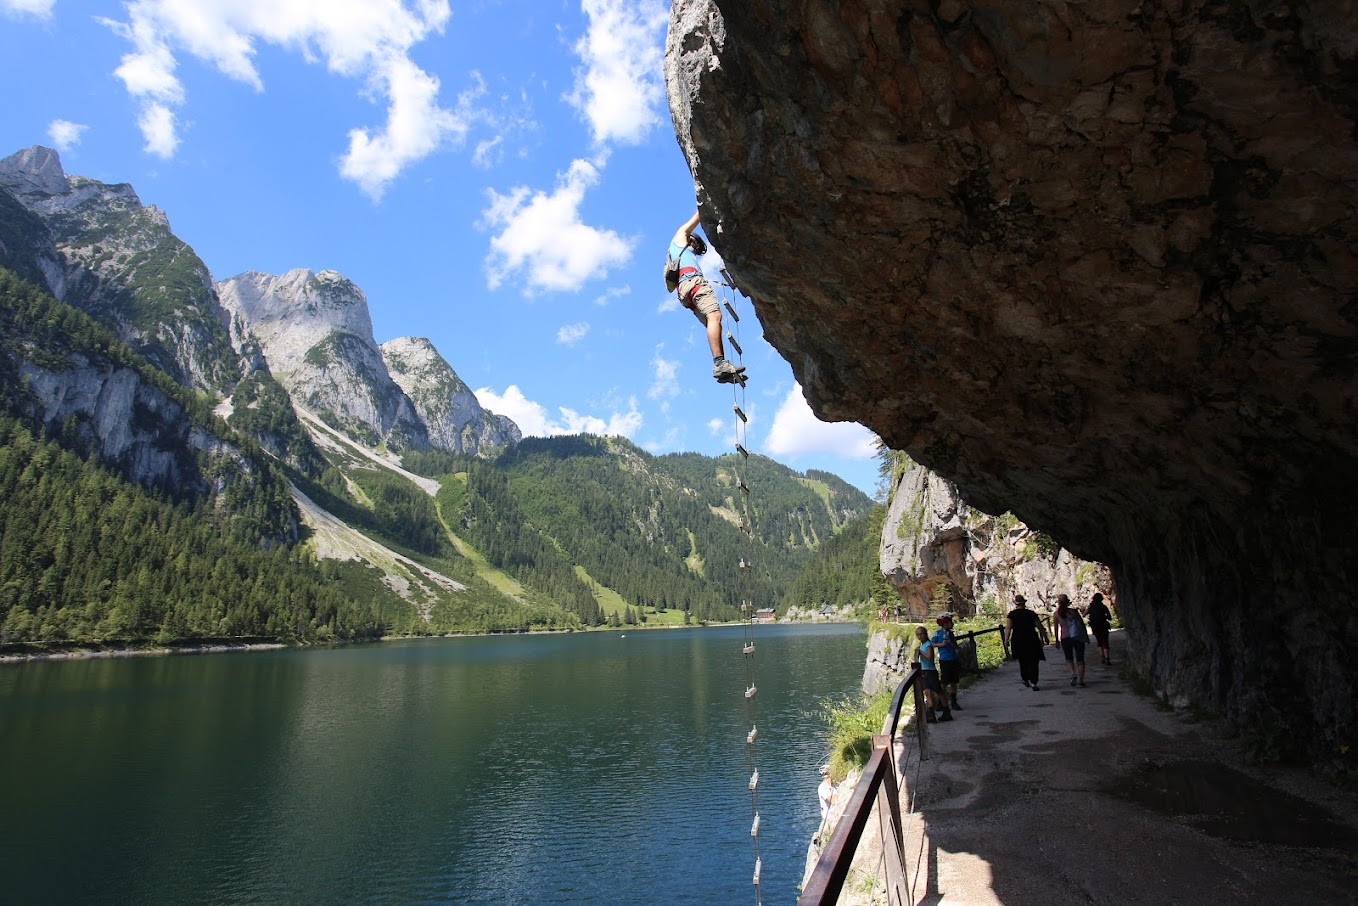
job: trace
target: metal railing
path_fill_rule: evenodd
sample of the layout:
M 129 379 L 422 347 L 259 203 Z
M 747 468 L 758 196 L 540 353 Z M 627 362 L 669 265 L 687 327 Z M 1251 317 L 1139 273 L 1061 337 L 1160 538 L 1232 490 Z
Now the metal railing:
M 838 901 L 875 806 L 882 843 L 887 904 L 897 906 L 914 902 L 905 859 L 905 833 L 900 804 L 901 778 L 897 776 L 895 750 L 896 733 L 907 695 L 912 696 L 916 718 L 912 728 L 918 749 L 918 762 L 928 760 L 928 722 L 920 718 L 925 712 L 921 671 L 917 660 L 896 689 L 881 733 L 872 737 L 873 749 L 848 803 L 806 883 L 798 900 L 798 906 L 830 906 Z M 998 625 L 992 628 L 969 632 L 957 637 L 957 642 L 970 641 L 970 666 L 975 670 L 975 638 L 998 631 L 1007 659 L 1009 646 L 1004 627 Z

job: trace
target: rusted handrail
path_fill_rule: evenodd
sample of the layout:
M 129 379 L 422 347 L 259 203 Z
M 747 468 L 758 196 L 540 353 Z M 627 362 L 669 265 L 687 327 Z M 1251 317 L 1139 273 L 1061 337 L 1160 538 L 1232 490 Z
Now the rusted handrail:
M 891 816 L 891 842 L 894 852 L 888 865 L 888 874 L 899 879 L 897 884 L 904 885 L 903 828 L 899 807 L 899 792 L 894 763 L 894 749 L 891 737 L 883 734 L 873 737 L 874 749 L 854 790 L 844 813 L 797 901 L 799 906 L 827 906 L 836 902 L 847 878 L 856 850 L 868 823 L 874 803 L 886 808 Z M 889 897 L 887 901 L 895 903 L 900 901 Z
M 899 805 L 899 790 L 895 767 L 894 740 L 906 694 L 913 692 L 916 714 L 921 715 L 924 707 L 919 663 L 915 662 L 896 690 L 881 734 L 873 736 L 873 751 L 855 787 L 847 805 L 798 900 L 798 906 L 827 906 L 837 902 L 875 803 L 888 810 L 891 816 L 890 847 L 894 854 L 888 864 L 888 875 L 904 886 L 904 837 Z M 925 757 L 927 734 L 925 721 L 917 719 L 915 726 L 919 736 L 921 759 Z M 883 840 L 885 850 L 889 841 Z
M 920 669 L 918 661 L 912 664 L 911 669 L 899 685 L 893 697 L 889 712 L 883 728 L 883 733 L 890 736 L 894 739 L 907 692 L 920 685 L 919 673 Z
M 981 630 L 975 630 L 956 637 L 959 641 L 966 639 L 974 641 L 976 637 L 994 632 L 1000 633 L 1000 637 L 1005 659 L 1009 658 L 1008 638 L 1003 624 L 999 624 L 993 627 Z
M 888 903 L 900 903 L 904 890 L 904 833 L 899 804 L 899 785 L 895 770 L 894 742 L 906 695 L 913 691 L 916 717 L 915 728 L 919 738 L 919 759 L 927 760 L 927 721 L 923 720 L 924 706 L 920 665 L 917 660 L 895 691 L 882 734 L 873 738 L 874 749 L 843 813 L 798 899 L 798 906 L 828 906 L 837 902 L 875 802 L 891 814 L 891 840 L 883 840 L 884 851 L 887 855 Z M 957 638 L 973 640 L 978 636 L 998 631 L 1007 656 L 1007 638 L 1002 624 L 991 628 L 969 632 Z

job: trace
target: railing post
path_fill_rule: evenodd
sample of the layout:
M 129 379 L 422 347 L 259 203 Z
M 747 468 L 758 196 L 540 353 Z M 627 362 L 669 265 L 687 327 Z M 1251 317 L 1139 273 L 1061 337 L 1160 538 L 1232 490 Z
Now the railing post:
M 1004 624 L 999 624 L 997 627 L 1001 639 L 1004 658 L 1006 661 L 1010 659 L 1009 640 Z
M 931 712 L 926 711 L 927 704 L 924 697 L 922 675 L 916 672 L 916 681 L 913 685 L 913 693 L 915 712 L 915 718 L 919 747 L 919 757 L 921 761 L 928 760 L 928 741 L 927 718 Z M 917 661 L 912 665 L 915 671 L 919 671 L 919 662 Z
M 885 866 L 887 902 L 888 906 L 902 906 L 906 903 L 907 885 L 904 855 L 903 825 L 900 811 L 899 792 L 895 772 L 894 750 L 891 736 L 879 735 L 873 738 L 874 749 L 886 749 L 885 755 L 889 762 L 877 794 L 877 805 L 879 816 L 885 819 L 888 825 L 887 839 L 882 841 Z

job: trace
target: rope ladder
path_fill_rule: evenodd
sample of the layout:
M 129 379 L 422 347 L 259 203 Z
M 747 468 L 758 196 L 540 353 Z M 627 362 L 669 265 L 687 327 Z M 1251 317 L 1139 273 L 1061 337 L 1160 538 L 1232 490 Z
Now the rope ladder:
M 754 567 L 754 509 L 747 477 L 750 452 L 747 435 L 748 417 L 746 410 L 746 380 L 732 382 L 734 423 L 736 488 L 737 506 L 745 551 L 739 562 L 739 595 L 743 640 L 742 649 L 746 736 L 745 744 L 749 774 L 748 788 L 750 801 L 754 901 L 756 906 L 761 904 L 761 878 L 759 785 L 757 671 L 755 629 L 756 619 L 751 580 Z M 737 364 L 743 364 L 743 349 L 740 340 L 740 319 L 733 304 L 734 284 L 724 267 L 721 271 L 722 281 L 709 281 L 717 288 L 718 298 L 730 320 L 724 342 L 735 354 Z

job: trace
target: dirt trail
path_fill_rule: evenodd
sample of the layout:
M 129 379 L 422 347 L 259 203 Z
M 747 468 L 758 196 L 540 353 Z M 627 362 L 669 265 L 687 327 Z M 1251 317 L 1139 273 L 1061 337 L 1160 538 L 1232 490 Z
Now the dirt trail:
M 1070 687 L 1061 655 L 1049 647 L 1037 693 L 1021 684 L 1016 663 L 1007 663 L 962 692 L 954 722 L 929 725 L 930 759 L 919 763 L 915 746 L 899 750 L 907 797 L 914 794 L 914 814 L 906 818 L 906 859 L 915 904 L 1195 904 L 1358 903 L 1358 798 L 1298 771 L 1249 767 L 1213 722 L 1194 723 L 1133 692 L 1112 667 L 1089 663 L 1085 688 Z M 860 876 L 857 894 L 841 901 L 869 901 Z M 1113 661 L 1120 660 L 1121 639 L 1114 633 Z

